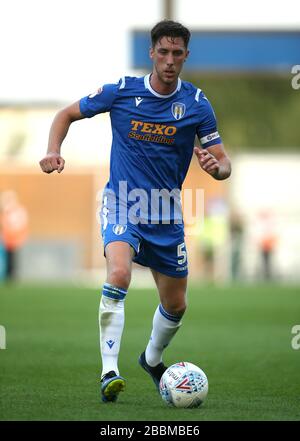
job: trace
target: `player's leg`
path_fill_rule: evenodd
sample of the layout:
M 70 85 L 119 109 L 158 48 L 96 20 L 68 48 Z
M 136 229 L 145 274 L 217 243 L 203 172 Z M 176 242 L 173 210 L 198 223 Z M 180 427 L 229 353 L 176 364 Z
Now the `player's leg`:
M 124 389 L 125 383 L 124 378 L 119 375 L 118 363 L 118 359 L 121 341 L 124 325 L 124 304 L 131 277 L 133 250 L 129 243 L 117 241 L 108 244 L 105 249 L 107 270 L 107 277 L 105 282 L 103 288 L 99 311 L 100 343 L 100 349 L 102 361 L 102 386 L 101 388 L 103 401 L 115 401 L 119 392 Z
M 186 301 L 187 277 L 180 278 L 170 277 L 153 270 L 152 271 L 159 293 L 160 303 L 155 312 L 153 320 L 153 327 L 150 339 L 146 349 L 146 359 L 149 365 L 155 366 L 162 361 L 162 355 L 163 351 L 168 345 L 180 327 L 182 318 L 186 309 Z
M 157 387 L 160 379 L 166 368 L 162 361 L 162 355 L 164 350 L 169 344 L 181 325 L 181 320 L 186 308 L 186 299 L 187 277 L 178 278 L 168 276 L 152 270 L 153 276 L 156 283 L 160 298 L 160 303 L 155 312 L 153 319 L 153 325 L 150 339 L 146 349 L 140 358 L 140 363 L 145 370 L 151 375 Z
M 187 290 L 187 276 L 183 277 L 171 277 L 154 270 L 155 269 L 151 269 L 158 291 L 161 303 L 165 310 L 170 314 L 177 316 L 182 316 L 186 310 L 187 304 L 186 294 Z

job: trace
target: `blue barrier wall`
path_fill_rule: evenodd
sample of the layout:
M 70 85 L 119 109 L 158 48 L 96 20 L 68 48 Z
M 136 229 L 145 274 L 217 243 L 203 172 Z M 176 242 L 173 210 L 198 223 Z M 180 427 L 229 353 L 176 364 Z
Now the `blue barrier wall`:
M 293 65 L 300 64 L 300 31 L 287 32 L 277 31 L 264 31 L 258 32 L 246 31 L 210 31 L 206 32 L 192 31 L 192 37 L 190 43 L 190 55 L 185 65 L 185 70 L 198 71 L 196 70 L 207 71 L 286 71 L 290 72 Z M 134 68 L 143 69 L 148 69 L 152 66 L 149 57 L 150 38 L 149 31 L 134 31 L 132 34 L 132 64 Z

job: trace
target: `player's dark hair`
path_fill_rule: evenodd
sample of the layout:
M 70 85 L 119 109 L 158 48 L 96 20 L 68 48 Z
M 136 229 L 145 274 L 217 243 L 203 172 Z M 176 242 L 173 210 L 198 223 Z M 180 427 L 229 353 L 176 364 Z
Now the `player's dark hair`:
M 170 20 L 163 20 L 156 24 L 151 31 L 151 40 L 153 49 L 156 44 L 161 38 L 166 37 L 176 38 L 180 37 L 183 39 L 186 49 L 188 45 L 191 35 L 189 30 L 181 24 L 177 22 Z

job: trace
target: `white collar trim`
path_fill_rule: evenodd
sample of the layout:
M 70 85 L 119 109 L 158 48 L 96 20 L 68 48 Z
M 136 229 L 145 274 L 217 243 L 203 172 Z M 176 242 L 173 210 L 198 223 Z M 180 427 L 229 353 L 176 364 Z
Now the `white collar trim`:
M 149 74 L 145 76 L 144 79 L 145 88 L 149 90 L 151 93 L 157 97 L 162 98 L 168 98 L 172 96 L 176 93 L 181 89 L 181 85 L 182 83 L 180 78 L 178 78 L 177 88 L 170 94 L 166 95 L 163 95 L 158 93 L 151 87 L 150 80 L 150 75 L 152 74 Z

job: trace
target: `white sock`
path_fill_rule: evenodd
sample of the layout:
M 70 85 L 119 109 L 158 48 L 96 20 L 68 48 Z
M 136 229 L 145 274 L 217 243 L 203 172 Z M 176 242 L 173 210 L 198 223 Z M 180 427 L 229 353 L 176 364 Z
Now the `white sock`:
M 145 354 L 146 362 L 151 366 L 155 366 L 159 364 L 162 360 L 162 354 L 164 350 L 168 345 L 178 330 L 181 325 L 181 316 L 177 316 L 167 313 L 161 304 L 157 307 L 153 319 L 153 326 L 151 336 L 146 349 Z
M 116 287 L 105 282 L 103 288 L 99 311 L 100 344 L 100 349 L 102 361 L 102 372 L 101 377 L 111 370 L 115 371 L 117 375 L 119 374 L 118 363 L 118 355 L 119 355 L 121 339 L 123 331 L 125 318 L 124 311 L 124 302 L 127 291 L 124 289 Z

